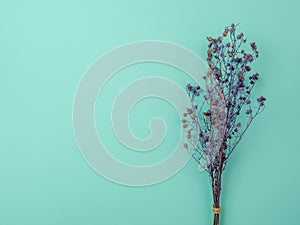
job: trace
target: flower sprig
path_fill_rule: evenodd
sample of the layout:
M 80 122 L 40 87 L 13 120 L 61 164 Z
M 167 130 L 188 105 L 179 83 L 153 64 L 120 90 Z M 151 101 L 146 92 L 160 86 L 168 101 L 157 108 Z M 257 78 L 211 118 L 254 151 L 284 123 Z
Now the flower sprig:
M 247 45 L 247 40 L 243 33 L 237 33 L 237 24 L 232 24 L 224 29 L 223 34 L 217 38 L 207 37 L 208 43 L 207 60 L 209 68 L 208 72 L 203 78 L 206 82 L 206 90 L 202 89 L 198 86 L 187 85 L 187 92 L 190 98 L 192 107 L 187 109 L 186 113 L 184 113 L 182 121 L 186 134 L 187 141 L 184 146 L 192 155 L 202 169 L 210 173 L 213 171 L 223 170 L 229 157 L 237 145 L 256 116 L 264 110 L 266 98 L 262 96 L 256 99 L 256 103 L 251 100 L 251 93 L 260 76 L 258 73 L 252 73 L 252 63 L 260 56 L 255 41 Z

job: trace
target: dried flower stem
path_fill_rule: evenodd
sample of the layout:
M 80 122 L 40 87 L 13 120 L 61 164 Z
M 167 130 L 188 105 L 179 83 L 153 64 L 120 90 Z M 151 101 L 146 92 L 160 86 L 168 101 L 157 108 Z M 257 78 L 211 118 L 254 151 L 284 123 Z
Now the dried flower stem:
M 211 183 L 213 198 L 213 207 L 216 209 L 220 208 L 220 201 L 222 186 L 222 175 L 228 159 L 242 138 L 256 116 L 264 110 L 266 98 L 262 96 L 257 99 L 258 107 L 252 107 L 250 95 L 259 77 L 259 73 L 249 74 L 252 69 L 249 65 L 260 55 L 254 42 L 250 44 L 251 53 L 247 53 L 243 47 L 247 41 L 243 33 L 237 34 L 236 29 L 237 25 L 233 24 L 224 29 L 223 35 L 216 38 L 208 37 L 209 45 L 208 43 L 207 60 L 210 69 L 203 78 L 206 82 L 206 89 L 205 91 L 198 86 L 187 85 L 187 92 L 190 98 L 192 107 L 187 109 L 183 116 L 182 122 L 187 135 L 188 142 L 183 145 L 191 154 L 194 159 L 199 165 L 199 167 L 208 173 L 211 179 Z M 214 213 L 214 225 L 219 225 L 219 211 Z M 243 127 L 240 118 L 243 114 L 248 119 Z

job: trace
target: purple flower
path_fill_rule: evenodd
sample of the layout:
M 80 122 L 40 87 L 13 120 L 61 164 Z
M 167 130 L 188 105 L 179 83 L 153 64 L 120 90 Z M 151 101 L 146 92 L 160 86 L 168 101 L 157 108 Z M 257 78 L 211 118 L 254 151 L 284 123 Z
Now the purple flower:
M 251 42 L 253 43 L 250 43 L 250 45 L 253 51 L 256 51 L 257 50 L 257 46 L 256 46 L 255 42 Z
M 266 98 L 262 96 L 258 98 L 257 97 L 257 101 L 260 102 L 258 103 L 266 101 Z
M 188 108 L 187 111 L 188 114 L 192 114 L 193 113 L 192 109 Z
M 237 36 L 238 41 L 239 40 L 243 37 L 243 33 L 242 33 L 238 35 Z
M 259 74 L 257 73 L 255 74 L 254 74 L 248 78 L 251 80 L 258 80 Z
M 248 59 L 251 63 L 253 61 L 253 57 L 250 53 L 248 56 Z
M 262 96 L 258 98 L 257 99 L 257 100 L 260 106 L 264 106 L 264 102 L 266 101 L 266 98 Z
M 252 114 L 252 110 L 250 109 L 249 108 L 246 112 L 247 115 Z
M 258 79 L 259 74 L 257 73 L 253 75 L 253 79 L 255 80 L 259 80 Z
M 255 54 L 256 58 L 258 58 L 259 54 L 258 50 L 257 52 L 257 47 L 255 43 L 256 42 L 252 42 L 250 45 L 252 49 L 252 50 Z

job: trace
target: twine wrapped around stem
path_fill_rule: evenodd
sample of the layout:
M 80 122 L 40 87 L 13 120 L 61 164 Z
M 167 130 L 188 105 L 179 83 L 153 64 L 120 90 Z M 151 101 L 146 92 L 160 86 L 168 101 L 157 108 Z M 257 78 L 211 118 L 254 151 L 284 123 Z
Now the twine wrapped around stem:
M 214 207 L 213 205 L 214 220 L 213 225 L 220 225 L 220 207 Z
M 221 211 L 220 207 L 217 208 L 213 207 L 213 213 L 216 214 L 220 214 L 220 209 Z

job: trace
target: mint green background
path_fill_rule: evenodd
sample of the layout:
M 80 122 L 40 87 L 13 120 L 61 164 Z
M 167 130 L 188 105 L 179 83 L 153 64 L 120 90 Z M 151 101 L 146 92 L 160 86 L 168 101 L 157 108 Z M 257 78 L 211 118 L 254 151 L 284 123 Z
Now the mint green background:
M 256 40 L 262 55 L 255 68 L 263 75 L 256 89 L 255 95 L 263 94 L 268 98 L 266 110 L 254 123 L 232 157 L 225 173 L 222 200 L 222 225 L 300 224 L 299 190 L 300 186 L 298 165 L 300 156 L 298 144 L 300 107 L 299 102 L 299 31 L 297 23 L 300 19 L 298 10 L 300 5 L 296 0 L 276 1 L 203 1 L 197 0 L 173 1 L 167 0 L 95 1 L 0 1 L 0 152 L 0 225 L 7 225 L 145 225 L 212 224 L 211 195 L 207 174 L 198 174 L 194 161 L 190 161 L 177 175 L 162 183 L 142 188 L 134 188 L 111 183 L 94 172 L 82 158 L 74 140 L 71 117 L 73 97 L 77 86 L 86 69 L 97 58 L 114 47 L 130 42 L 148 39 L 166 40 L 185 46 L 205 58 L 206 36 L 219 34 L 228 23 L 240 22 L 240 28 L 250 40 Z M 148 137 L 146 126 L 152 114 L 170 114 L 168 138 L 161 149 L 157 150 L 158 155 L 141 162 L 146 164 L 162 159 L 171 152 L 170 148 L 174 145 L 180 124 L 171 123 L 176 116 L 171 106 L 157 99 L 150 99 L 133 109 L 132 115 L 146 115 L 132 120 L 132 130 L 142 137 Z M 169 68 L 154 67 L 148 70 L 147 66 L 140 69 L 140 76 L 146 76 L 149 71 L 159 73 L 165 71 L 164 75 L 183 86 L 189 79 Z M 140 162 L 141 157 L 118 152 L 118 142 L 106 139 L 116 149 L 114 153 L 123 160 Z M 100 106 L 110 104 L 110 98 L 105 98 L 97 103 L 98 121 L 105 120 L 100 113 L 109 111 Z M 117 88 L 122 88 L 122 82 L 132 80 L 123 75 L 116 78 Z M 158 105 L 162 112 L 147 109 L 146 104 Z M 99 132 L 108 135 L 110 131 L 104 132 L 99 125 Z M 108 89 L 107 96 L 115 92 Z

